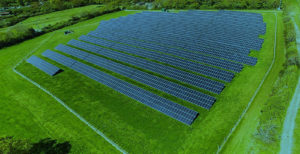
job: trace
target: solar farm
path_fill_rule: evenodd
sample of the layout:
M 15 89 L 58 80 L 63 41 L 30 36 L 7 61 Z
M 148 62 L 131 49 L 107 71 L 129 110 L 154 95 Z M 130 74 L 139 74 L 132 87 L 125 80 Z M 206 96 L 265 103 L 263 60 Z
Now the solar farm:
M 204 90 L 209 93 L 220 94 L 225 87 L 224 82 L 230 82 L 233 80 L 235 73 L 239 73 L 243 69 L 243 65 L 255 65 L 257 61 L 256 58 L 248 56 L 251 50 L 260 50 L 264 40 L 258 37 L 266 33 L 266 26 L 261 15 L 252 13 L 243 13 L 227 11 L 210 12 L 194 11 L 189 11 L 185 12 L 175 13 L 145 12 L 139 13 L 101 23 L 99 27 L 87 35 L 80 36 L 78 40 L 72 40 L 66 45 L 60 44 L 55 49 L 69 55 L 127 77 L 189 102 L 205 109 L 209 110 L 216 101 L 215 97 L 170 81 L 165 79 L 113 61 L 97 56 L 99 55 L 135 66 L 179 81 Z M 42 55 L 82 74 L 121 93 L 185 124 L 191 125 L 197 117 L 199 113 L 195 111 L 145 90 L 73 59 L 50 50 L 46 50 Z M 28 61 L 33 64 L 41 64 L 36 66 L 50 75 L 55 75 L 60 69 L 46 62 L 42 62 L 35 57 L 31 57 Z M 113 49 L 120 51 L 116 53 Z
M 261 59 L 257 56 L 262 48 L 265 41 L 261 36 L 267 34 L 267 25 L 262 14 L 249 12 L 227 11 L 189 11 L 181 11 L 177 13 L 145 11 L 100 22 L 97 28 L 84 34 L 57 45 L 53 48 L 43 49 L 43 51 L 29 56 L 26 61 L 26 67 L 30 68 L 33 81 L 39 80 L 38 74 L 49 81 L 49 83 L 38 83 L 45 87 L 75 111 L 105 134 L 121 147 L 129 152 L 148 150 L 154 148 L 150 146 L 140 147 L 142 146 L 131 147 L 139 142 L 136 138 L 154 145 L 159 145 L 161 134 L 149 135 L 150 133 L 159 131 L 172 134 L 166 139 L 174 140 L 186 138 L 191 132 L 203 127 L 207 121 L 206 117 L 211 111 L 218 112 L 218 106 L 223 105 L 219 100 L 224 98 L 228 90 L 244 70 L 254 69 Z M 163 144 L 159 149 L 173 149 L 172 145 Z M 126 136 L 134 133 L 139 134 L 131 138 Z M 243 84 L 239 81 L 239 87 L 245 87 L 247 83 Z M 56 92 L 57 89 L 64 89 L 66 94 L 62 91 Z M 126 139 L 118 138 L 125 135 Z M 177 144 L 184 144 L 184 140 Z M 70 92 L 73 96 L 67 96 Z M 125 128 L 125 122 L 129 127 Z M 74 89 L 75 85 L 80 88 Z M 143 134 L 144 128 L 147 133 Z M 229 114 L 229 111 L 222 114 Z M 251 73 L 255 76 L 255 72 Z

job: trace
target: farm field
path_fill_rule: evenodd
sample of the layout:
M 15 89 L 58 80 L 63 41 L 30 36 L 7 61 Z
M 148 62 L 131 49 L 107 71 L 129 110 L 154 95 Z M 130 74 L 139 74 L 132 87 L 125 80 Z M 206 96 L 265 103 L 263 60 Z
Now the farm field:
M 145 151 L 162 152 L 168 153 L 173 152 L 181 152 L 190 153 L 195 152 L 200 153 L 204 151 L 211 153 L 215 152 L 223 140 L 238 118 L 241 113 L 248 103 L 270 65 L 272 61 L 273 51 L 275 24 L 275 17 L 274 13 L 262 13 L 267 26 L 267 31 L 265 35 L 260 37 L 265 38 L 265 42 L 261 51 L 253 51 L 250 55 L 259 59 L 257 66 L 246 66 L 241 73 L 237 74 L 234 79 L 217 98 L 218 100 L 214 106 L 209 112 L 201 108 L 194 106 L 148 87 L 144 88 L 188 107 L 199 112 L 199 116 L 194 123 L 194 124 L 188 127 L 140 104 L 98 83 L 64 67 L 52 61 L 51 62 L 64 69 L 63 73 L 56 76 L 52 79 L 27 63 L 21 63 L 17 70 L 38 83 L 62 100 L 78 113 L 103 132 L 110 138 L 127 151 L 140 153 Z M 34 54 L 38 56 L 47 49 L 53 49 L 60 43 L 66 44 L 69 40 L 74 39 L 95 29 L 99 23 L 99 17 L 70 27 L 65 28 L 74 29 L 75 33 L 69 35 L 65 35 L 61 32 L 55 32 L 39 37 L 52 36 L 47 41 L 38 48 Z M 279 58 L 271 73 L 277 73 L 281 65 L 282 59 Z M 272 84 L 275 79 L 271 77 L 267 79 L 265 84 Z M 282 25 L 278 24 L 278 36 L 282 35 Z M 121 14 L 137 13 L 135 12 L 118 12 L 110 15 Z M 268 89 L 267 88 L 260 92 L 263 97 Z M 284 46 L 280 42 L 277 48 L 282 49 Z M 240 86 L 246 83 L 252 83 L 245 86 Z M 281 20 L 280 12 L 277 17 Z M 53 104 L 60 105 L 53 100 Z M 78 25 L 84 25 L 84 28 L 79 27 Z M 124 78 L 126 80 L 135 84 L 134 82 Z M 22 46 L 27 41 L 17 46 Z M 11 71 L 12 75 L 18 76 Z M 107 15 L 102 17 L 110 18 Z M 14 46 L 15 50 L 20 49 Z M 169 144 L 171 140 L 172 144 Z
M 62 10 L 64 11 L 58 11 L 47 14 L 31 17 L 13 26 L 25 26 L 32 27 L 35 29 L 41 29 L 49 25 L 53 25 L 59 22 L 63 22 L 67 21 L 73 17 L 73 16 L 77 16 L 77 17 L 83 13 L 93 12 L 94 11 L 102 7 L 101 5 L 88 5 L 90 6 L 85 6 L 72 9 Z M 0 28 L 0 32 L 8 31 L 7 30 L 11 28 L 9 27 L 5 28 Z

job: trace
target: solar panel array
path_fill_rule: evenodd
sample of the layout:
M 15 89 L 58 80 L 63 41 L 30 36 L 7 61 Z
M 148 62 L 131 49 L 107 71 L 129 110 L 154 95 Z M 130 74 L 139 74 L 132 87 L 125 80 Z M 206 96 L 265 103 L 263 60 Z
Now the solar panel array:
M 224 86 L 224 84 L 207 78 L 183 71 L 164 65 L 157 63 L 144 59 L 133 56 L 118 52 L 98 46 L 83 42 L 75 40 L 71 40 L 68 44 L 88 51 L 101 55 L 127 63 L 156 73 L 175 79 L 179 81 L 187 83 L 192 85 L 218 94 L 223 90 Z
M 138 101 L 169 116 L 186 124 L 191 125 L 194 120 L 197 117 L 198 113 L 181 105 L 175 103 L 168 100 L 136 86 L 105 73 L 97 69 L 82 63 L 50 50 L 46 50 L 42 55 L 46 57 L 55 61 L 76 71 L 89 77 L 94 80 L 99 82 L 120 92 Z
M 251 51 L 258 52 L 262 46 L 264 40 L 258 37 L 266 33 L 266 25 L 263 21 L 263 17 L 259 14 L 253 13 L 230 11 L 184 11 L 177 13 L 147 12 L 139 13 L 106 21 L 102 21 L 99 27 L 87 35 L 80 36 L 78 40 L 70 40 L 67 45 L 59 45 L 55 49 L 73 58 L 72 59 L 56 52 L 48 50 L 43 53 L 44 56 L 53 60 L 93 79 L 109 87 L 175 119 L 189 125 L 193 123 L 198 114 L 197 112 L 152 93 L 137 86 L 117 78 L 87 64 L 92 64 L 153 88 L 209 110 L 212 107 L 216 100 L 215 96 L 221 93 L 225 87 L 225 84 L 232 81 L 236 73 L 242 71 L 244 65 L 255 65 L 257 62 L 257 58 L 248 56 Z M 85 62 L 85 64 L 73 59 L 79 59 Z
M 147 85 L 152 87 L 170 94 L 176 97 L 180 98 L 207 109 L 210 109 L 214 102 L 215 102 L 215 98 L 213 97 L 180 85 L 161 78 L 127 66 L 109 60 L 89 53 L 64 45 L 58 45 L 55 49 L 75 57 L 106 69 L 117 73 L 130 78 Z
M 130 46 L 121 44 L 117 44 L 113 42 L 101 39 L 99 39 L 83 35 L 78 39 L 85 41 L 99 45 L 117 49 L 121 51 L 122 51 L 136 55 L 147 58 L 151 59 L 165 63 L 184 69 L 190 70 L 201 74 L 221 80 L 229 82 L 231 81 L 234 75 L 234 73 L 229 72 L 205 65 L 189 61 L 184 60 L 180 58 L 174 57 L 169 55 L 161 54 L 158 53 L 153 51 L 137 48 Z
M 49 75 L 53 76 L 60 72 L 61 70 L 61 69 L 57 67 L 52 64 L 51 64 L 36 56 L 31 56 L 30 58 L 26 60 L 29 63 L 41 70 Z

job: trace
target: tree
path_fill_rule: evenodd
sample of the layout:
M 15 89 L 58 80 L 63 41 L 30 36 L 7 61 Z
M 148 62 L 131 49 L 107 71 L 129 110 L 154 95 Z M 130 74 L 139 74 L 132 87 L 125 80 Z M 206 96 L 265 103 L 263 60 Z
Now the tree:
M 38 143 L 34 143 L 32 147 L 30 148 L 29 153 L 46 153 L 53 154 L 68 154 L 70 152 L 71 148 L 71 144 L 69 142 L 57 143 L 57 140 L 53 140 L 49 138 L 48 138 L 40 140 Z
M 0 0 L 0 6 L 3 7 L 8 7 L 10 3 L 14 2 L 11 0 Z
M 62 0 L 51 0 L 49 1 L 51 5 L 51 6 L 57 10 L 61 10 L 64 9 L 64 1 Z
M 25 5 L 24 0 L 17 0 L 17 1 L 20 6 L 24 6 Z
M 0 138 L 0 153 L 15 154 L 38 154 L 42 153 L 49 154 L 67 154 L 69 153 L 71 149 L 71 145 L 69 142 L 57 143 L 57 140 L 54 140 L 49 138 L 43 139 L 36 143 L 32 143 L 28 140 L 24 140 L 14 139 L 14 137 L 3 137 L 5 138 Z

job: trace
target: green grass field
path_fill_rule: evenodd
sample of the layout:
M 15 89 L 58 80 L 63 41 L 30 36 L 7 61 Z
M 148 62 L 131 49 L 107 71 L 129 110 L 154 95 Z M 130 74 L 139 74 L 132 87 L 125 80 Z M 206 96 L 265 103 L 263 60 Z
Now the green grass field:
M 168 117 L 116 92 L 110 88 L 102 85 L 86 77 L 53 62 L 65 70 L 64 72 L 52 78 L 43 73 L 27 63 L 22 63 L 17 69 L 24 74 L 40 84 L 61 99 L 78 113 L 103 132 L 114 141 L 130 153 L 159 153 L 173 153 L 177 152 L 186 153 L 211 153 L 215 152 L 238 118 L 255 91 L 272 61 L 273 54 L 274 28 L 275 18 L 273 13 L 263 13 L 264 19 L 268 26 L 266 35 L 261 37 L 266 40 L 260 52 L 254 51 L 250 55 L 258 57 L 259 61 L 257 65 L 253 67 L 248 66 L 234 78 L 233 82 L 228 85 L 219 97 L 217 102 L 209 112 L 193 105 L 189 105 L 185 102 L 153 90 L 157 94 L 168 97 L 172 100 L 185 105 L 199 112 L 199 116 L 193 125 L 189 127 Z M 94 19 L 74 25 L 64 29 L 74 29 L 75 33 L 68 35 L 64 35 L 63 32 L 54 32 L 6 49 L 0 50 L 0 55 L 3 54 L 7 57 L 0 63 L 5 63 L 11 62 L 6 67 L 15 65 L 25 55 L 33 49 L 36 44 L 49 36 L 54 35 L 33 54 L 38 55 L 47 49 L 52 49 L 60 43 L 65 43 L 74 38 L 74 39 L 93 30 L 98 26 L 100 19 L 106 19 L 136 12 L 120 12 Z M 22 79 L 12 72 L 10 67 L 4 77 L 8 77 L 6 82 L 2 85 L 7 87 L 3 92 L 8 93 L 6 94 L 14 99 L 14 95 L 8 94 L 11 89 L 26 89 L 23 84 L 29 86 L 36 91 L 40 91 Z M 278 63 L 267 81 L 266 86 L 273 84 L 283 59 L 278 50 L 279 54 Z M 54 120 L 57 118 L 66 119 L 56 115 L 57 110 L 53 110 L 54 106 L 62 108 L 58 103 L 53 100 L 48 96 L 43 96 L 47 99 L 51 100 L 52 110 L 47 109 L 47 114 L 52 114 L 57 116 L 47 118 Z M 38 103 L 43 102 L 39 99 L 35 99 L 36 103 L 32 105 L 32 112 L 39 118 L 41 113 L 36 113 L 39 107 Z M 78 141 L 75 143 L 87 146 L 98 146 L 87 141 Z M 74 130 L 79 129 L 82 122 L 78 121 L 68 128 L 74 127 Z M 62 122 L 48 125 L 54 129 L 59 129 L 58 124 L 63 125 L 67 123 Z M 104 151 L 113 149 L 110 145 L 100 143 L 105 148 Z M 266 95 L 268 88 L 259 93 L 261 99 Z M 73 141 L 73 134 L 69 134 L 69 138 L 61 136 L 60 138 Z M 24 98 L 35 94 L 31 97 L 37 97 L 35 93 L 31 93 L 26 90 L 28 96 L 24 94 Z M 24 88 L 12 87 L 15 83 L 19 83 Z M 283 48 L 279 38 L 278 43 L 278 49 Z M 282 25 L 279 26 L 278 32 L 282 34 Z M 98 137 L 99 142 L 103 142 L 102 137 Z M 139 84 L 139 85 L 146 89 L 150 88 Z M 43 118 L 40 123 L 46 122 Z M 24 100 L 20 98 L 20 103 Z M 81 29 L 80 26 L 86 26 Z M 65 111 L 64 114 L 70 114 Z M 36 128 L 42 131 L 42 128 Z M 63 136 L 68 133 L 62 133 Z
M 71 16 L 78 16 L 83 13 L 88 12 L 94 11 L 102 7 L 101 5 L 90 5 L 88 6 L 80 7 L 72 9 L 62 10 L 64 11 L 58 11 L 51 13 L 48 14 L 31 17 L 15 25 L 18 26 L 25 26 L 32 27 L 35 29 L 41 29 L 49 25 L 53 25 L 59 22 L 62 22 L 67 21 L 73 17 Z M 6 28 L 1 28 L 0 31 L 6 31 L 12 27 L 8 27 Z
M 63 34 L 64 29 L 50 33 L 44 35 L 31 40 L 29 40 L 14 46 L 0 50 L 0 81 L 1 79 L 0 86 L 0 106 L 1 110 L 0 113 L 1 119 L 0 136 L 14 136 L 20 139 L 29 139 L 33 141 L 37 141 L 46 137 L 50 137 L 62 141 L 69 141 L 72 145 L 72 153 L 113 153 L 118 152 L 110 144 L 84 124 L 72 114 L 70 113 L 53 99 L 42 91 L 12 71 L 13 67 L 26 56 L 26 55 L 37 47 L 38 51 L 42 51 L 55 46 L 54 44 L 59 44 L 63 39 L 68 40 L 74 37 L 75 38 L 97 27 L 100 20 L 106 20 L 136 12 L 120 12 L 106 15 L 96 18 L 65 28 L 66 29 L 72 29 L 76 32 L 68 36 Z M 44 43 L 46 44 L 41 44 L 45 39 L 50 39 Z
M 95 81 L 41 56 L 41 53 L 48 49 L 53 50 L 59 44 L 65 44 L 69 41 L 96 29 L 100 21 L 135 13 L 136 11 L 124 11 L 105 15 L 70 26 L 63 29 L 46 34 L 11 47 L 0 50 L 0 94 L 0 114 L 1 118 L 0 137 L 7 136 L 14 136 L 20 139 L 28 139 L 35 141 L 48 137 L 61 141 L 69 141 L 72 145 L 72 153 L 118 153 L 117 150 L 48 95 L 12 71 L 13 67 L 29 53 L 34 50 L 34 55 L 39 56 L 64 69 L 64 72 L 54 77 L 50 77 L 28 63 L 22 62 L 17 70 L 41 85 L 59 98 L 83 117 L 129 153 L 214 153 L 232 128 L 251 98 L 271 63 L 273 56 L 275 13 L 252 10 L 250 12 L 262 13 L 264 20 L 267 24 L 267 32 L 263 37 L 265 42 L 261 51 L 252 51 L 251 56 L 259 58 L 256 66 L 246 66 L 225 89 L 220 96 L 217 96 L 218 100 L 210 111 L 206 110 L 127 78 L 103 69 L 97 68 L 141 87 L 199 112 L 199 116 L 192 126 L 188 126 L 164 115 Z M 256 129 L 263 104 L 269 95 L 285 60 L 284 52 L 285 47 L 283 35 L 282 13 L 278 12 L 278 32 L 275 64 L 263 86 L 246 116 L 221 153 L 276 153 L 279 149 L 279 144 L 265 145 L 256 142 L 253 136 Z M 95 5 L 56 12 L 45 15 L 30 18 L 21 23 L 37 28 L 41 28 L 48 25 L 67 20 L 81 12 L 99 8 Z M 299 143 L 299 125 L 295 131 L 295 143 Z M 62 32 L 68 29 L 74 30 L 73 34 L 66 35 Z M 294 151 L 299 151 L 296 146 Z

